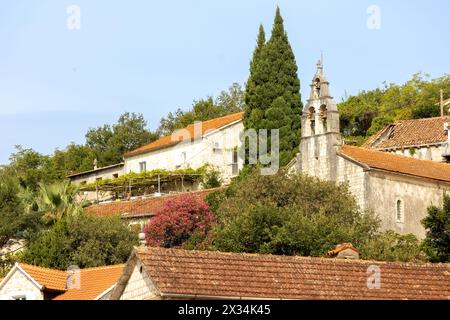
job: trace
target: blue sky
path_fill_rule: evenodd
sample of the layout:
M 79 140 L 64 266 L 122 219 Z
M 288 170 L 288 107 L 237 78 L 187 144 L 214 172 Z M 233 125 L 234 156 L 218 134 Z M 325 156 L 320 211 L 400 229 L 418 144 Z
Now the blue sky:
M 316 1 L 220 0 L 160 1 L 62 0 L 3 0 L 0 9 L 0 154 L 0 163 L 6 163 L 16 143 L 49 154 L 71 142 L 84 143 L 84 135 L 88 128 L 108 123 L 114 123 L 120 114 L 126 111 L 143 112 L 150 129 L 155 129 L 161 117 L 179 107 L 186 109 L 190 107 L 193 100 L 217 94 L 234 82 L 244 83 L 248 76 L 248 68 L 260 23 L 270 32 L 276 5 L 280 6 L 286 29 L 298 63 L 303 102 L 307 97 L 309 83 L 313 75 L 316 62 L 323 50 L 326 75 L 331 83 L 332 93 L 338 102 L 347 94 L 355 94 L 362 90 L 381 86 L 383 81 L 391 83 L 404 83 L 415 72 L 422 71 L 436 77 L 450 72 L 450 43 L 448 39 L 450 24 L 447 14 L 450 10 L 450 2 L 443 0 L 414 1 L 408 0 L 328 0 Z M 69 5 L 77 5 L 81 10 L 81 30 L 68 30 L 66 22 L 69 16 L 66 10 Z M 381 29 L 373 30 L 367 27 L 367 20 L 371 17 L 367 10 L 370 5 L 377 5 L 381 11 Z

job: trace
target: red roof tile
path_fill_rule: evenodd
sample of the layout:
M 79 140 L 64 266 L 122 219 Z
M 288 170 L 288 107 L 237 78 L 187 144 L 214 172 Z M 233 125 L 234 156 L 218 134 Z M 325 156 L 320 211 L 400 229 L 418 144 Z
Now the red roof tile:
M 390 153 L 363 148 L 343 145 L 340 150 L 341 153 L 357 162 L 365 165 L 371 168 L 409 175 L 437 180 L 441 181 L 450 182 L 450 164 L 442 163 L 426 160 L 420 160 L 409 157 L 402 156 Z
M 124 269 L 124 264 L 108 266 L 93 268 L 80 269 L 80 289 L 73 288 L 68 290 L 54 298 L 54 300 L 93 300 L 108 289 L 116 284 Z
M 190 251 L 177 249 L 147 248 L 137 250 L 136 254 L 159 292 L 164 296 L 178 295 L 182 297 L 195 296 L 290 299 L 450 299 L 450 264 L 424 264 L 381 262 L 303 257 L 228 253 L 205 251 Z M 367 270 L 371 266 L 380 267 L 381 285 L 380 289 L 369 289 L 367 285 L 371 273 Z
M 34 280 L 39 284 L 44 286 L 44 290 L 48 290 L 61 291 L 61 294 L 54 298 L 54 300 L 92 300 L 108 289 L 115 285 L 123 270 L 124 264 L 91 268 L 80 269 L 80 289 L 66 289 L 67 271 L 64 271 L 41 267 L 20 263 L 19 266 Z
M 128 216 L 141 215 L 145 216 L 154 214 L 168 201 L 187 194 L 191 194 L 203 198 L 209 194 L 220 189 L 208 189 L 195 191 L 187 193 L 183 193 L 172 195 L 167 195 L 159 197 L 143 198 L 130 201 L 124 201 L 96 204 L 85 208 L 85 212 L 94 214 L 98 216 L 110 216 L 118 214 L 123 215 L 124 217 Z
M 178 143 L 184 141 L 185 137 L 174 137 L 170 134 L 151 143 L 131 151 L 125 154 L 125 157 L 127 157 L 142 153 L 151 151 L 162 148 L 168 147 Z M 243 116 L 243 112 L 240 112 L 205 121 L 202 122 L 201 131 L 202 136 L 209 131 L 215 130 L 223 127 L 237 121 L 241 120 Z M 189 131 L 190 138 L 194 138 L 195 134 L 194 127 L 194 123 L 184 128 L 188 133 Z
M 66 286 L 66 272 L 64 271 L 57 270 L 35 266 L 27 264 L 21 263 L 18 265 L 32 278 L 39 284 L 49 290 L 64 291 Z
M 448 140 L 448 136 L 446 131 L 444 131 L 444 123 L 450 120 L 446 117 L 435 117 L 433 118 L 429 118 L 409 120 L 401 120 L 387 126 L 371 137 L 369 139 L 363 146 L 368 148 L 383 149 L 391 148 L 410 147 L 429 144 L 441 143 Z

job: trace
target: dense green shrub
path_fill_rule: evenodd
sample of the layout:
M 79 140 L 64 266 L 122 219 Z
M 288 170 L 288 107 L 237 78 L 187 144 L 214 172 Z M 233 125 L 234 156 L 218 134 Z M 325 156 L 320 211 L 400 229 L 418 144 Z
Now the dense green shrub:
M 426 259 L 421 249 L 420 241 L 412 234 L 402 235 L 390 230 L 376 236 L 372 239 L 370 239 L 360 247 L 359 247 L 362 258 L 371 260 L 388 261 L 422 261 Z
M 50 268 L 65 269 L 72 265 L 77 265 L 82 268 L 116 264 L 125 262 L 131 253 L 134 245 L 138 244 L 137 235 L 132 232 L 128 228 L 118 216 L 112 217 L 103 217 L 101 218 L 82 214 L 76 217 L 66 217 L 59 220 L 49 229 L 41 231 L 37 237 L 29 243 L 28 247 L 23 254 L 22 261 L 32 264 Z
M 450 195 L 444 195 L 444 202 L 442 208 L 431 206 L 428 209 L 428 216 L 422 220 L 422 224 L 427 230 L 425 239 L 423 243 L 424 250 L 427 254 L 431 262 L 450 262 Z
M 337 185 L 333 182 L 321 181 L 317 179 L 296 174 L 287 175 L 282 169 L 277 175 L 263 176 L 256 170 L 234 186 L 232 191 L 223 200 L 217 211 L 218 224 L 214 230 L 212 247 L 219 250 L 241 252 L 260 252 L 277 254 L 322 256 L 337 244 L 344 242 L 351 242 L 357 246 L 363 245 L 367 240 L 376 236 L 379 222 L 370 212 L 361 212 L 358 207 L 354 198 L 349 192 L 346 185 Z

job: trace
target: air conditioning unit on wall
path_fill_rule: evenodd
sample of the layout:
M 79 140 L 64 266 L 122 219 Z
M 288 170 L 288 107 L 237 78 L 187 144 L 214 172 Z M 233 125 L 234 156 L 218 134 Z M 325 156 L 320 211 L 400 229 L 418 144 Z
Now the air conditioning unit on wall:
M 219 142 L 215 141 L 214 143 L 213 141 L 213 151 L 223 150 L 222 149 L 222 144 Z

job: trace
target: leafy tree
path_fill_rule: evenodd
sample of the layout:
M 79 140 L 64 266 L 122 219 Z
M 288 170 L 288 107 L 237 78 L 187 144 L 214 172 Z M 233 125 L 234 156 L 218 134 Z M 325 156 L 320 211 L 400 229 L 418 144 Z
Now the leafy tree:
M 384 261 L 402 261 L 406 262 L 411 261 L 424 261 L 424 256 L 421 249 L 420 242 L 413 234 L 401 235 L 391 230 L 378 234 L 375 238 L 370 239 L 359 248 L 362 258 L 371 260 Z
M 181 246 L 193 236 L 203 239 L 211 228 L 213 221 L 213 217 L 206 202 L 198 197 L 188 194 L 175 199 L 167 201 L 165 204 L 149 222 L 144 229 L 146 236 L 147 244 L 154 246 L 169 247 L 177 247 Z
M 94 151 L 97 157 L 100 166 L 105 166 L 121 162 L 125 153 L 157 139 L 159 135 L 149 132 L 146 128 L 147 124 L 142 114 L 130 113 L 126 112 L 120 116 L 117 123 L 112 126 L 106 125 L 93 129 L 89 130 L 86 135 L 86 145 Z
M 427 118 L 440 116 L 440 110 L 435 106 L 437 105 L 425 104 L 418 104 L 412 111 L 412 118 L 415 119 Z
M 300 83 L 297 73 L 297 67 L 294 55 L 284 28 L 279 8 L 277 8 L 272 31 L 271 37 L 267 43 L 263 45 L 264 39 L 264 30 L 260 27 L 257 46 L 250 67 L 250 75 L 247 87 L 246 104 L 244 123 L 245 129 L 280 129 L 280 166 L 286 165 L 296 153 L 296 149 L 300 140 L 300 129 L 302 106 L 300 95 Z
M 60 150 L 56 149 L 53 155 L 50 159 L 50 168 L 58 178 L 62 180 L 66 178 L 70 174 L 91 170 L 93 169 L 93 163 L 96 158 L 96 154 L 93 149 L 85 145 L 78 145 L 74 143 L 70 143 L 64 150 Z
M 218 168 L 212 166 L 208 166 L 204 175 L 203 174 L 203 179 L 202 184 L 203 188 L 208 189 L 213 188 L 217 188 L 221 186 L 223 182 L 220 171 L 219 172 Z
M 366 136 L 375 133 L 385 125 L 393 122 L 397 120 L 401 120 L 433 117 L 439 115 L 439 108 L 438 104 L 440 97 L 440 90 L 443 89 L 445 98 L 450 95 L 450 75 L 445 75 L 435 79 L 430 79 L 429 75 L 419 73 L 412 75 L 412 78 L 402 85 L 384 83 L 383 87 L 361 92 L 355 96 L 351 96 L 338 105 L 341 117 L 341 128 L 345 136 Z
M 344 242 L 351 242 L 358 246 L 376 235 L 379 222 L 372 214 L 360 212 L 355 200 L 348 190 L 347 185 L 338 185 L 334 183 L 296 174 L 287 175 L 283 169 L 277 175 L 263 176 L 256 170 L 232 187 L 217 209 L 217 215 L 218 223 L 213 232 L 212 241 L 212 246 L 217 249 L 226 251 L 247 252 L 259 252 L 276 254 L 321 256 L 337 244 Z
M 350 96 L 346 101 L 339 104 L 338 106 L 340 114 L 341 128 L 342 131 L 345 136 L 366 136 L 368 131 L 372 124 L 373 118 L 377 115 L 381 105 L 383 92 L 379 88 L 371 91 L 363 91 L 356 96 Z
M 424 249 L 431 262 L 450 262 L 450 195 L 444 195 L 443 207 L 439 208 L 435 206 L 430 206 L 428 209 L 428 215 L 422 221 L 423 226 L 426 228 L 426 237 L 423 243 Z
M 387 125 L 391 124 L 395 121 L 394 120 L 391 116 L 379 116 L 374 118 L 370 127 L 367 132 L 367 133 L 369 136 L 374 134 L 378 132 L 378 131 L 382 129 Z
M 19 192 L 19 186 L 17 182 L 12 180 L 11 178 L 6 179 L 5 180 L 3 176 L 0 182 L 0 248 L 4 246 L 20 229 L 22 225 L 22 204 L 18 196 Z
M 278 229 L 283 226 L 286 211 L 281 208 L 261 206 L 253 207 L 248 207 L 233 219 L 226 221 L 220 229 L 216 229 L 213 237 L 214 241 L 214 248 L 224 251 L 255 253 L 264 253 L 270 252 L 266 246 L 273 241 Z
M 5 174 L 16 177 L 22 187 L 31 189 L 32 190 L 37 190 L 39 182 L 50 182 L 55 180 L 55 177 L 51 171 L 49 171 L 49 157 L 41 154 L 31 149 L 26 149 L 19 145 L 16 145 L 16 152 L 11 155 L 10 160 L 10 165 L 4 168 Z
M 195 121 L 204 121 L 234 113 L 242 111 L 244 103 L 244 99 L 245 95 L 241 87 L 238 83 L 233 83 L 228 89 L 228 91 L 222 91 L 215 100 L 211 95 L 204 99 L 194 101 L 190 111 L 183 111 L 179 109 L 174 113 L 169 112 L 168 115 L 160 120 L 160 125 L 157 131 L 162 135 L 167 135 L 178 129 L 184 128 Z
M 24 262 L 44 267 L 60 269 L 63 270 L 72 265 L 77 265 L 81 268 L 92 267 L 122 263 L 126 262 L 133 249 L 133 246 L 138 244 L 138 240 L 136 234 L 129 230 L 121 220 L 119 216 L 111 217 L 101 217 L 89 216 L 84 214 L 77 217 L 67 217 L 58 221 L 48 230 L 42 230 L 34 240 L 30 242 L 21 259 Z
M 240 112 L 243 110 L 245 103 L 245 93 L 241 86 L 237 83 L 233 83 L 228 89 L 227 91 L 221 91 L 215 102 L 225 113 L 223 115 Z

